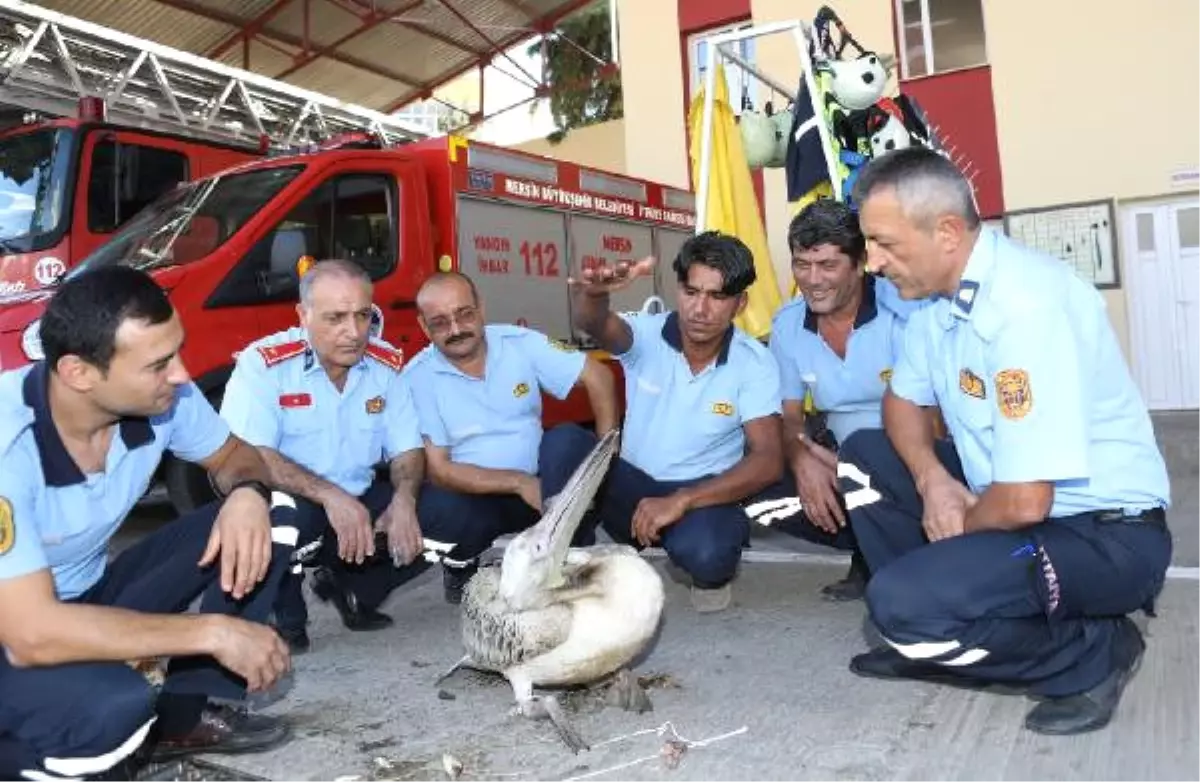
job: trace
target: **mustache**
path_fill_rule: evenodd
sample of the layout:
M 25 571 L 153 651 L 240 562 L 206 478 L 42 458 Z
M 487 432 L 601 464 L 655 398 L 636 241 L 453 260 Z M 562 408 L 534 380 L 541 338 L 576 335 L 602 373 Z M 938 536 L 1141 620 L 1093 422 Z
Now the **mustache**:
M 474 332 L 461 332 L 457 334 L 449 337 L 445 340 L 447 345 L 454 345 L 466 340 L 474 338 L 475 336 Z

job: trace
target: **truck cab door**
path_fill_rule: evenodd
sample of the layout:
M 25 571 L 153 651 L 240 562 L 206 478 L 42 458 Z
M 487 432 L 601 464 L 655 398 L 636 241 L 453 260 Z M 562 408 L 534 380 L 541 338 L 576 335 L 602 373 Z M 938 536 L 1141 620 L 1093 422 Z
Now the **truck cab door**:
M 362 265 L 374 283 L 374 296 L 382 337 L 410 355 L 424 343 L 415 315 L 415 293 L 431 264 L 428 231 L 414 216 L 428 213 L 424 185 L 416 164 L 379 155 L 355 159 L 344 159 L 315 173 L 294 195 L 283 217 L 264 231 L 221 286 L 210 305 L 253 304 L 265 334 L 299 325 L 295 308 L 299 295 L 299 263 L 304 257 L 317 261 L 336 257 Z
M 122 130 L 99 129 L 87 134 L 81 152 L 78 185 L 76 189 L 71 255 L 77 261 L 108 240 L 114 232 L 143 208 L 179 183 L 189 179 L 191 161 L 179 141 Z

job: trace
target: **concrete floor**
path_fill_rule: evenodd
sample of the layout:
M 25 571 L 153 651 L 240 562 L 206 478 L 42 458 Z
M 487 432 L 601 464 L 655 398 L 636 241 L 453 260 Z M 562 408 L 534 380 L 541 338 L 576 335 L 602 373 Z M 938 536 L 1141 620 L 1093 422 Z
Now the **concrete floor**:
M 465 779 L 1170 779 L 1200 778 L 1197 708 L 1197 582 L 1173 579 L 1164 592 L 1158 617 L 1148 624 L 1148 652 L 1111 726 L 1081 737 L 1049 738 L 1024 731 L 1021 720 L 1032 703 L 1020 695 L 962 690 L 921 683 L 862 680 L 846 670 L 850 656 L 865 649 L 862 604 L 830 604 L 815 596 L 821 584 L 840 575 L 840 567 L 762 563 L 747 566 L 737 584 L 734 609 L 715 616 L 692 612 L 685 588 L 667 579 L 669 603 L 660 639 L 635 670 L 640 676 L 668 675 L 671 686 L 650 689 L 655 711 L 640 715 L 582 705 L 573 718 L 592 750 L 573 757 L 559 742 L 548 725 L 507 716 L 512 691 L 502 681 L 476 674 L 457 674 L 439 688 L 433 682 L 459 655 L 456 612 L 441 601 L 440 581 L 433 572 L 394 596 L 386 608 L 399 620 L 391 630 L 357 635 L 344 630 L 331 607 L 314 606 L 311 653 L 297 658 L 289 693 L 265 711 L 288 715 L 298 726 L 294 742 L 269 754 L 211 760 L 269 779 L 442 779 L 443 753 L 461 760 Z M 688 750 L 675 770 L 668 770 L 659 754 L 666 738 L 655 731 L 666 724 L 692 743 L 726 737 Z
M 669 685 L 650 689 L 655 711 L 640 715 L 599 708 L 585 697 L 573 704 L 575 723 L 593 749 L 574 757 L 559 742 L 548 725 L 507 716 L 512 694 L 503 680 L 460 673 L 437 688 L 435 678 L 461 655 L 457 611 L 442 601 L 439 575 L 433 571 L 396 593 L 385 606 L 397 625 L 379 633 L 349 633 L 330 607 L 312 602 L 312 652 L 296 658 L 294 675 L 265 711 L 289 716 L 298 728 L 292 743 L 263 755 L 207 758 L 246 775 L 272 779 L 444 779 L 443 755 L 460 760 L 463 779 L 1195 779 L 1200 778 L 1198 612 L 1198 418 L 1192 413 L 1156 415 L 1156 427 L 1172 474 L 1174 566 L 1155 619 L 1135 618 L 1147 631 L 1148 650 L 1111 726 L 1090 735 L 1052 739 L 1027 732 L 1020 724 L 1031 703 L 1021 695 L 963 690 L 915 682 L 882 682 L 855 677 L 846 668 L 850 656 L 866 649 L 863 605 L 826 603 L 817 597 L 819 586 L 842 575 L 843 564 L 827 552 L 765 530 L 756 534 L 735 591 L 735 607 L 719 615 L 698 615 L 690 608 L 686 589 L 665 576 L 669 600 L 663 629 L 655 645 L 635 669 L 640 676 L 665 675 Z M 660 755 L 665 740 L 676 734 L 693 744 L 671 770 Z M 147 508 L 132 527 L 148 526 L 158 514 Z

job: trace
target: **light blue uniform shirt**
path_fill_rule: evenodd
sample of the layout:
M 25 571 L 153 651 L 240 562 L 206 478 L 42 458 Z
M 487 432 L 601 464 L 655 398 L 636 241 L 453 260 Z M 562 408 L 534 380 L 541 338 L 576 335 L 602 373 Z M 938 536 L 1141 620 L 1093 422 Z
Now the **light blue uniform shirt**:
M 1055 489 L 1051 517 L 1111 508 L 1138 511 L 1169 504 L 1169 482 L 1147 411 L 1131 377 L 1107 317 L 1102 296 L 1062 262 L 1032 251 L 985 227 L 972 253 L 955 298 L 942 298 L 912 316 L 906 331 L 904 350 L 890 381 L 895 394 L 921 406 L 939 405 L 960 456 L 970 488 L 980 494 L 993 482 L 1053 482 Z
M 240 355 L 225 390 L 221 413 L 233 432 L 254 446 L 270 448 L 354 496 L 361 496 L 373 482 L 375 465 L 422 446 L 410 392 L 401 374 L 402 354 L 386 343 L 371 339 L 366 356 L 349 371 L 342 391 L 335 387 L 308 344 L 305 329 L 294 327 L 251 343 Z
M 123 418 L 112 437 L 103 472 L 84 475 L 66 449 L 48 410 L 47 371 L 43 363 L 0 374 L 0 496 L 5 507 L 0 507 L 0 579 L 8 579 L 49 568 L 60 600 L 74 599 L 98 582 L 106 569 L 110 540 L 148 488 L 165 450 L 186 461 L 202 461 L 217 452 L 226 442 L 231 432 L 193 383 L 180 387 L 172 410 L 155 418 Z
M 632 329 L 633 340 L 630 349 L 619 357 L 626 377 L 626 413 L 622 436 L 622 458 L 658 481 L 688 481 L 723 473 L 743 458 L 745 451 L 744 425 L 749 421 L 781 413 L 779 369 L 768 348 L 735 327 L 731 329 L 717 360 L 695 375 L 682 352 L 682 339 L 677 312 L 656 314 L 627 314 L 621 316 Z
M 437 447 L 448 448 L 451 461 L 488 469 L 511 470 L 537 475 L 542 433 L 542 391 L 563 400 L 579 380 L 585 365 L 586 355 L 533 330 L 513 325 L 489 324 L 485 326 L 487 353 L 483 378 L 472 377 L 457 370 L 433 344 L 416 355 L 405 370 L 417 408 L 422 433 Z
M 819 333 L 817 317 L 799 297 L 780 309 L 773 320 L 770 347 L 779 365 L 783 400 L 803 401 L 806 387 L 811 388 L 815 408 L 827 414 L 827 424 L 840 444 L 859 429 L 877 429 L 882 427 L 882 398 L 897 356 L 902 346 L 904 328 L 909 315 L 929 301 L 907 302 L 900 299 L 893 282 L 864 274 L 862 300 L 846 348 L 844 359 L 838 356 Z

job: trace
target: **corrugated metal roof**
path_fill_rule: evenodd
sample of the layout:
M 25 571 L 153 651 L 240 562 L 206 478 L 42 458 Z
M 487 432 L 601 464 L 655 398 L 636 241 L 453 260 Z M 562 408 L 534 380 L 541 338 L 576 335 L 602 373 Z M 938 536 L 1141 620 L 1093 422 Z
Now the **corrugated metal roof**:
M 50 9 L 296 85 L 379 110 L 391 110 L 427 96 L 435 88 L 506 49 L 549 28 L 563 15 L 588 4 L 588 0 L 42 0 L 39 4 Z M 253 33 L 248 49 L 244 43 L 245 29 Z

